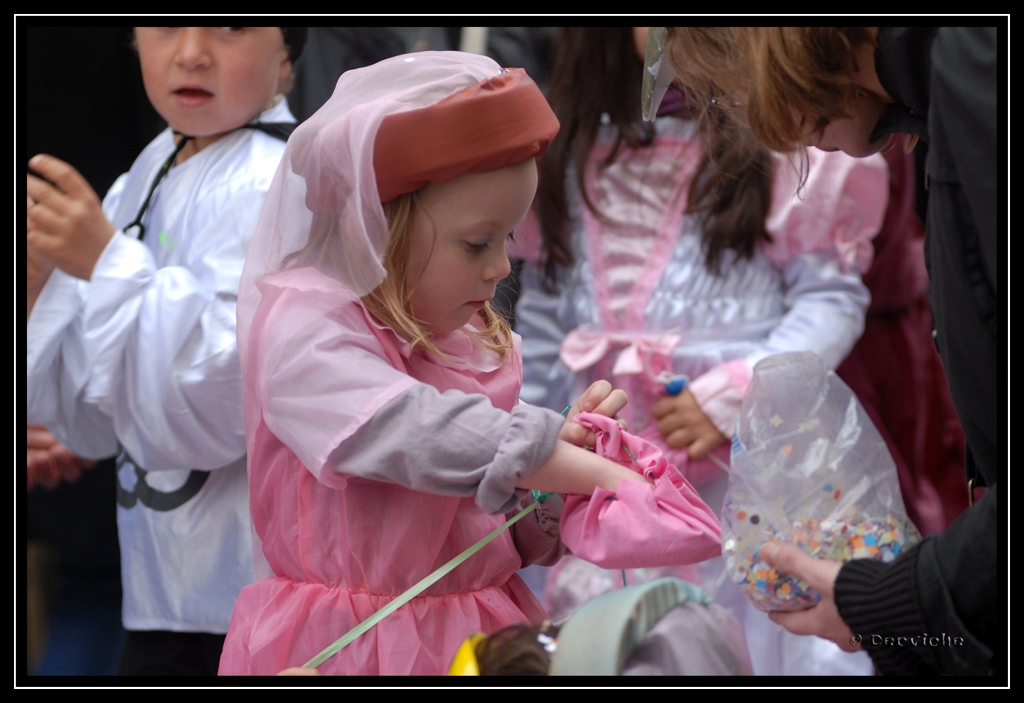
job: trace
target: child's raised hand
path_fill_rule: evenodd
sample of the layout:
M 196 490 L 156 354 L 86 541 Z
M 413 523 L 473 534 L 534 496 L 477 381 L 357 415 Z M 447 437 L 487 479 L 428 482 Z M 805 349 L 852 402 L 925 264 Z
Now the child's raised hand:
M 701 459 L 719 444 L 727 439 L 710 420 L 700 408 L 690 390 L 686 389 L 678 395 L 661 398 L 652 406 L 652 414 L 657 420 L 657 428 L 670 448 L 675 449 L 685 448 L 690 459 Z
M 581 447 L 593 447 L 595 440 L 594 432 L 572 421 L 575 416 L 582 412 L 590 412 L 610 417 L 615 417 L 629 401 L 625 392 L 619 389 L 613 389 L 608 381 L 602 380 L 594 383 L 578 398 L 567 414 L 567 419 L 560 432 L 559 439 Z
M 88 280 L 98 259 L 116 230 L 104 215 L 99 197 L 81 174 L 67 163 L 49 155 L 38 155 L 29 160 L 29 166 L 47 180 L 27 175 L 27 186 L 30 203 L 27 222 L 27 244 L 70 275 Z
M 82 469 L 92 468 L 97 462 L 81 459 L 57 442 L 44 426 L 29 424 L 27 428 L 27 473 L 28 489 L 32 490 L 37 484 L 48 490 L 56 488 L 61 482 L 73 483 L 79 479 Z

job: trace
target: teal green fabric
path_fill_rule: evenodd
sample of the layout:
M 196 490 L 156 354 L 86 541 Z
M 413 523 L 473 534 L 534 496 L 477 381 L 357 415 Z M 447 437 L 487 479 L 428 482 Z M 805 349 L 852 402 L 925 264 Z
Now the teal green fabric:
M 552 657 L 550 675 L 597 676 L 612 676 L 620 674 L 628 657 L 652 627 L 670 610 L 680 604 L 689 601 L 707 605 L 714 602 L 705 592 L 695 585 L 673 578 L 666 578 L 610 592 L 588 601 L 561 627 L 558 637 L 558 648 Z

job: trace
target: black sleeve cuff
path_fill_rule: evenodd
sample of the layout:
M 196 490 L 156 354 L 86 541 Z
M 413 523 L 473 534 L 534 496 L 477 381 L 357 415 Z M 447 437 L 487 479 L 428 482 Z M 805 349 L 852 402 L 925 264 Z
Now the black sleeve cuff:
M 879 672 L 885 675 L 917 675 L 938 673 L 935 658 L 929 644 L 934 633 L 929 633 L 917 596 L 916 569 L 920 544 L 890 564 L 869 560 L 853 560 L 843 565 L 835 584 L 835 601 L 841 616 L 853 633 L 861 638 L 861 645 L 869 654 Z

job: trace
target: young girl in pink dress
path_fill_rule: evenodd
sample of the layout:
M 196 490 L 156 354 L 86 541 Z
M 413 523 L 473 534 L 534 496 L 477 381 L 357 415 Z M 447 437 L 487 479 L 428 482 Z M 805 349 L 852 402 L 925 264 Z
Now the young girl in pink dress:
M 239 301 L 239 345 L 243 371 L 256 577 L 238 599 L 221 661 L 221 674 L 270 674 L 301 665 L 443 564 L 501 525 L 529 489 L 589 495 L 598 487 L 614 491 L 622 480 L 644 480 L 639 474 L 568 442 L 587 443 L 587 431 L 554 412 L 520 403 L 521 368 L 518 338 L 488 305 L 498 281 L 510 272 L 505 243 L 527 211 L 537 186 L 535 161 L 555 135 L 559 124 L 536 86 L 522 70 L 503 70 L 487 57 L 448 52 L 400 56 L 342 75 L 332 99 L 293 133 L 273 185 L 246 265 Z M 562 553 L 552 515 L 534 512 L 318 667 L 323 674 L 442 674 L 468 632 L 491 632 L 516 622 L 544 620 L 545 612 L 515 572 L 526 562 L 552 563 Z M 588 389 L 575 407 L 613 416 L 626 400 L 606 383 Z M 689 486 L 697 522 L 712 542 L 718 536 L 714 518 Z

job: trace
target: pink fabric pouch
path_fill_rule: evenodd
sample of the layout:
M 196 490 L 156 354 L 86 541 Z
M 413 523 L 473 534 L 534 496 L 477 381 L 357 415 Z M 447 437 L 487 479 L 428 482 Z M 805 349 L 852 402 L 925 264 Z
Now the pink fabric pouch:
M 653 486 L 643 482 L 623 480 L 615 492 L 597 488 L 592 496 L 566 495 L 560 526 L 562 541 L 575 556 L 604 568 L 641 568 L 694 564 L 720 555 L 721 532 L 718 519 L 690 484 L 651 442 L 625 432 L 615 419 L 583 412 L 574 418 L 575 422 L 595 431 L 595 453 L 634 470 L 653 482 Z

